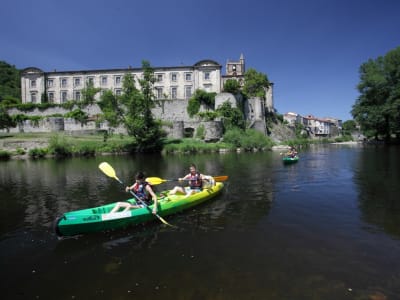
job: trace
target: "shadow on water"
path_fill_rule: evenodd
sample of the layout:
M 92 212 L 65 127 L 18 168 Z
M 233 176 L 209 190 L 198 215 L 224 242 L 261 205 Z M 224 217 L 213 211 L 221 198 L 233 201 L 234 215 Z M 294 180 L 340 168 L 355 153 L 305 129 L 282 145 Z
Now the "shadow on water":
M 360 211 L 362 212 L 363 220 L 367 223 L 372 224 L 399 239 L 400 235 L 400 164 L 399 147 L 371 146 L 364 150 L 359 158 L 357 168 L 354 176 L 359 189 L 359 195 L 358 199 Z M 370 230 L 375 230 L 371 227 Z

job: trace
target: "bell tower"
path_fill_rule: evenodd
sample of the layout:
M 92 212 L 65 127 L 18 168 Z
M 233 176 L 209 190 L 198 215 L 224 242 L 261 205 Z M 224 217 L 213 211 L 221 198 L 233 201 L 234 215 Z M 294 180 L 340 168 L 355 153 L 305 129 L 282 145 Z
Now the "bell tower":
M 245 60 L 243 54 L 241 54 L 240 57 L 239 61 L 233 61 L 227 60 L 226 67 L 226 74 L 227 76 L 236 77 L 241 77 L 244 75 L 245 71 Z

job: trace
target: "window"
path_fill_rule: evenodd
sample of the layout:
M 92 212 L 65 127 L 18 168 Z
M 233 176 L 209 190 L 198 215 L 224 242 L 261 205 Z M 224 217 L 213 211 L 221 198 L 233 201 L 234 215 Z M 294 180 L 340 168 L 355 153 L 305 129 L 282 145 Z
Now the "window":
M 61 87 L 63 88 L 67 87 L 67 79 L 65 78 L 61 78 Z
M 61 103 L 63 103 L 67 102 L 67 91 L 61 91 Z
M 171 81 L 176 82 L 177 80 L 177 75 L 179 74 L 175 73 L 172 73 L 171 76 Z
M 47 87 L 53 87 L 54 82 L 53 79 L 48 79 L 47 82 Z
M 210 72 L 205 72 L 204 75 L 204 80 L 210 80 Z
M 163 88 L 161 87 L 157 87 L 156 90 L 156 98 L 158 99 L 162 99 L 163 97 Z
M 121 89 L 115 89 L 115 95 L 120 96 L 122 93 Z
M 121 76 L 115 76 L 115 85 L 119 86 L 121 83 Z
M 81 97 L 81 92 L 79 91 L 75 91 L 74 94 L 74 100 L 79 101 L 80 101 Z
M 87 82 L 89 84 L 94 85 L 94 77 L 88 77 Z
M 48 99 L 49 103 L 54 103 L 54 92 L 48 92 Z
M 30 84 L 31 88 L 36 88 L 36 80 L 31 80 Z
M 162 82 L 163 80 L 163 74 L 156 74 L 156 81 L 158 82 Z
M 74 87 L 79 87 L 81 84 L 81 79 L 79 78 L 74 78 Z
M 185 80 L 188 81 L 192 81 L 192 73 L 185 73 Z
M 173 99 L 177 99 L 177 87 L 171 87 L 171 98 Z
M 37 95 L 34 91 L 34 93 L 31 93 L 31 101 L 32 103 L 36 103 L 37 99 Z
M 185 86 L 185 98 L 187 99 L 191 97 L 192 95 L 192 86 Z
M 107 85 L 107 76 L 102 76 L 101 79 L 101 85 L 103 86 Z

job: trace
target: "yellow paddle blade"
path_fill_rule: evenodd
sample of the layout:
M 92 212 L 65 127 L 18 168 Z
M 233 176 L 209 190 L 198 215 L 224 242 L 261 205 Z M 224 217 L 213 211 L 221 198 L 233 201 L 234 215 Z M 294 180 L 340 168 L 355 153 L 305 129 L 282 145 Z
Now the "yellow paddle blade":
M 120 181 L 116 175 L 115 171 L 111 165 L 110 165 L 106 162 L 102 162 L 101 164 L 100 162 L 99 168 L 103 173 L 112 178 L 114 178 L 119 181 Z
M 151 185 L 157 185 L 168 181 L 169 180 L 162 179 L 158 177 L 149 177 L 145 179 L 147 180 L 146 181 Z

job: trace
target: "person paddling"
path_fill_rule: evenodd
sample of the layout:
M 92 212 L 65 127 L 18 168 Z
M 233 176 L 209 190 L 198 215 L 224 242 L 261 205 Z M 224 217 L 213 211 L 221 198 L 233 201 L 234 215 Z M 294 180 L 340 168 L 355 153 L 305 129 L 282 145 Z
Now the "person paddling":
M 148 205 L 150 205 L 152 199 L 154 204 L 153 208 L 152 213 L 157 215 L 157 197 L 150 184 L 145 181 L 145 176 L 143 172 L 138 172 L 135 177 L 135 183 L 131 186 L 125 188 L 126 192 L 132 191 L 137 197 L 143 201 Z M 121 208 L 125 208 L 121 211 L 126 211 L 130 209 L 134 209 L 143 207 L 143 205 L 137 204 L 132 204 L 128 202 L 118 202 L 110 212 L 111 213 L 118 212 Z
M 212 177 L 204 175 L 197 171 L 196 165 L 191 163 L 190 168 L 189 167 L 190 172 L 182 178 L 179 178 L 179 181 L 183 181 L 186 180 L 189 182 L 189 186 L 184 188 L 180 186 L 176 186 L 168 193 L 171 195 L 178 194 L 188 194 L 188 195 L 201 191 L 203 187 L 203 180 L 210 182 L 212 181 Z

